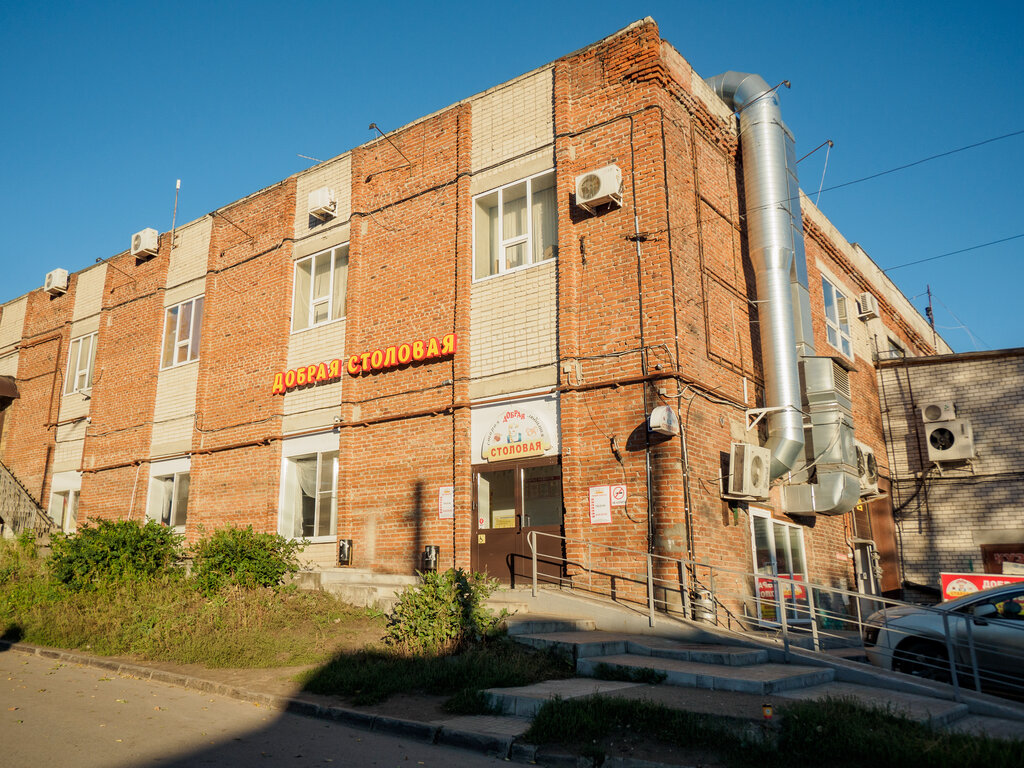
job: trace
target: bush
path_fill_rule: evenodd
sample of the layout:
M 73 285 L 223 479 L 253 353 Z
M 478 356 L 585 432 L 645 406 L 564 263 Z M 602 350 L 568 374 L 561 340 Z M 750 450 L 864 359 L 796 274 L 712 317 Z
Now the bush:
M 236 585 L 244 588 L 265 587 L 275 587 L 281 584 L 286 575 L 295 573 L 299 568 L 297 556 L 305 546 L 305 542 L 294 541 L 277 534 L 257 533 L 250 526 L 244 529 L 232 527 L 215 531 L 211 537 L 200 540 L 190 549 L 193 559 L 192 574 L 197 586 L 206 593 L 213 593 L 228 585 Z
M 181 537 L 169 529 L 150 519 L 143 526 L 133 521 L 93 520 L 73 534 L 55 533 L 51 540 L 50 570 L 57 581 L 77 590 L 91 588 L 99 582 L 121 582 L 145 580 L 163 576 L 177 576 L 181 572 L 177 567 L 183 557 Z
M 386 637 L 388 643 L 416 653 L 454 652 L 468 643 L 481 640 L 495 633 L 497 626 L 505 614 L 495 617 L 482 602 L 496 590 L 498 581 L 479 573 L 467 573 L 460 569 L 451 569 L 442 573 L 429 572 L 422 574 L 422 583 L 405 589 L 399 596 L 398 602 L 389 616 Z

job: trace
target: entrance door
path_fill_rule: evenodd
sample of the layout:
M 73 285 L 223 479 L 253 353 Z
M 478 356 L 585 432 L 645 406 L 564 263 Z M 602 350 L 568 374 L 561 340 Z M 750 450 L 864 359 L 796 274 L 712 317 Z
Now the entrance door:
M 752 545 L 755 560 L 757 607 L 758 619 L 764 624 L 775 625 L 779 623 L 780 600 L 776 593 L 774 576 L 806 582 L 806 571 L 803 532 L 800 527 L 771 518 L 767 512 L 751 509 Z M 809 607 L 805 586 L 788 582 L 781 582 L 782 600 L 785 604 L 787 623 L 809 622 Z
M 473 567 L 512 586 L 532 580 L 532 557 L 527 538 L 530 531 L 561 536 L 563 520 L 561 469 L 558 458 L 546 458 L 477 468 L 474 473 L 474 494 L 475 524 L 473 534 Z M 538 536 L 538 571 L 545 581 L 556 580 L 562 575 L 562 539 Z

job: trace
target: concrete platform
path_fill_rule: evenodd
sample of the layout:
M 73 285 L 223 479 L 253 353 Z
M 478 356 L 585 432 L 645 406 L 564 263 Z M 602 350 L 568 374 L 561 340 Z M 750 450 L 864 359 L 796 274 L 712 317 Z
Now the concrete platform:
M 910 719 L 937 727 L 941 727 L 968 715 L 968 708 L 965 704 L 894 691 L 881 691 L 875 688 L 844 682 L 832 682 L 826 684 L 803 689 L 786 691 L 778 694 L 781 698 L 792 700 L 819 700 L 831 697 L 851 699 L 866 706 L 887 708 Z M 1017 724 L 1024 728 L 1024 722 Z

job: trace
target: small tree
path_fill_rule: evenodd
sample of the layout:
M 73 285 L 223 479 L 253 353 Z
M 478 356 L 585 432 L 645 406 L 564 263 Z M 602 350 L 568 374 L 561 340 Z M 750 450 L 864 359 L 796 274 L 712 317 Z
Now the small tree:
M 295 573 L 299 568 L 298 556 L 307 542 L 290 540 L 278 534 L 257 533 L 249 526 L 245 529 L 232 527 L 215 531 L 210 537 L 200 540 L 190 548 L 193 559 L 192 574 L 198 588 L 207 593 L 215 592 L 227 585 L 237 585 L 245 588 L 260 587 L 274 587 L 280 585 L 286 575 Z

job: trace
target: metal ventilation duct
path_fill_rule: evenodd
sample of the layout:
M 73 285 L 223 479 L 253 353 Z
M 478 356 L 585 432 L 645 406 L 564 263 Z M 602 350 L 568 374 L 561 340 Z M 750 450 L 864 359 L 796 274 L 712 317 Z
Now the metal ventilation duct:
M 765 383 L 765 407 L 782 409 L 768 415 L 768 446 L 772 455 L 770 474 L 773 479 L 784 475 L 794 467 L 804 448 L 801 388 L 797 363 L 797 344 L 791 288 L 791 271 L 795 270 L 793 220 L 800 221 L 799 198 L 793 199 L 787 166 L 786 133 L 775 92 L 758 74 L 727 72 L 707 80 L 710 87 L 739 114 L 746 210 L 748 248 L 755 273 L 759 305 L 758 312 Z

